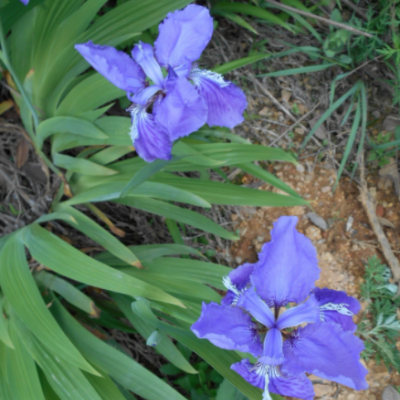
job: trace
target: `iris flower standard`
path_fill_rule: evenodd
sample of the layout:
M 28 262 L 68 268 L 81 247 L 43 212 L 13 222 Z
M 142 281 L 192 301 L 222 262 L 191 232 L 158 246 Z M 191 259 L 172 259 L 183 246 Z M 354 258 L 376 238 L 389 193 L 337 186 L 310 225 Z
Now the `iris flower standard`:
M 196 5 L 188 5 L 185 9 L 169 13 L 159 27 L 159 35 L 153 47 L 149 44 L 139 42 L 132 50 L 132 58 L 125 53 L 111 47 L 95 45 L 91 42 L 74 46 L 88 62 L 101 74 L 116 86 L 127 92 L 127 96 L 133 103 L 129 110 L 131 114 L 132 124 L 130 134 L 134 145 L 139 155 L 148 162 L 158 159 L 170 160 L 173 141 L 197 130 L 206 123 L 210 125 L 215 125 L 232 128 L 243 121 L 242 114 L 247 105 L 244 92 L 232 83 L 225 81 L 220 74 L 199 68 L 195 62 L 209 42 L 213 32 L 213 21 L 207 8 Z
M 256 364 L 252 364 L 248 358 L 234 364 L 230 367 L 251 384 L 264 390 L 263 400 L 271 399 L 269 392 L 309 400 L 314 398 L 313 387 L 305 372 L 360 390 L 368 387 L 365 378 L 367 371 L 359 361 L 360 353 L 364 347 L 362 341 L 354 335 L 356 328 L 351 316 L 360 310 L 359 302 L 342 291 L 316 288 L 314 284 L 320 273 L 316 251 L 310 240 L 296 230 L 297 217 L 279 217 L 271 233 L 271 241 L 264 245 L 259 256 L 259 261 L 254 264 L 245 264 L 232 271 L 223 281 L 228 291 L 220 305 L 215 303 L 203 304 L 200 318 L 190 328 L 200 338 L 205 338 L 218 347 L 250 353 L 257 359 Z

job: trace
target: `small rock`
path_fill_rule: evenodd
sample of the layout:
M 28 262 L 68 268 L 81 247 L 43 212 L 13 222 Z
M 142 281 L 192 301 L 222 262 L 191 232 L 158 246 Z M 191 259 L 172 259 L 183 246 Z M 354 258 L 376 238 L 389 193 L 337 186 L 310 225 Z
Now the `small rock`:
M 381 205 L 377 205 L 376 208 L 376 213 L 377 217 L 383 217 L 385 212 L 385 210 L 383 206 Z
M 372 112 L 372 116 L 376 119 L 379 119 L 381 116 L 381 114 L 379 110 L 375 110 Z
M 346 223 L 346 232 L 349 232 L 351 229 L 354 222 L 354 218 L 351 216 L 350 215 Z
M 47 182 L 47 178 L 46 174 L 43 169 L 41 164 L 37 163 L 27 162 L 22 168 L 22 170 L 29 178 L 35 182 L 39 183 L 43 183 L 46 184 Z
M 321 124 L 317 129 L 314 134 L 317 138 L 323 140 L 328 138 L 327 130 L 326 129 L 324 125 L 325 124 Z M 309 122 L 310 128 L 313 129 L 313 128 L 319 120 L 320 118 L 320 116 L 319 115 L 310 120 Z
M 314 226 L 309 226 L 305 231 L 306 236 L 313 241 L 317 241 L 321 239 L 322 239 L 321 230 L 318 228 Z
M 335 260 L 332 254 L 333 253 L 327 252 L 325 252 L 321 254 L 321 261 L 324 261 L 328 263 L 333 263 L 334 259 Z
M 382 127 L 384 131 L 394 131 L 397 126 L 400 126 L 400 119 L 398 116 L 394 115 L 389 115 L 384 119 Z
M 331 187 L 330 186 L 326 186 L 322 188 L 321 187 L 321 192 L 324 193 L 326 193 L 330 191 L 331 189 Z
M 235 260 L 238 264 L 241 264 L 242 260 L 242 258 L 240 257 L 236 257 Z
M 304 135 L 305 131 L 304 129 L 300 127 L 297 127 L 294 129 L 295 133 L 296 133 L 300 135 Z
M 267 117 L 270 115 L 270 111 L 268 107 L 264 107 L 263 109 L 259 111 L 259 115 Z
M 257 236 L 257 241 L 261 243 L 264 242 L 264 236 Z
M 314 389 L 316 398 L 317 397 L 321 397 L 330 395 L 334 393 L 335 389 L 336 388 L 332 385 L 314 384 Z
M 321 217 L 317 214 L 312 212 L 310 212 L 304 215 L 315 225 L 319 228 L 323 230 L 327 230 L 328 229 L 328 225 L 326 221 Z
M 311 182 L 313 178 L 312 175 L 306 175 L 305 174 L 304 179 L 306 182 Z
M 305 169 L 303 165 L 301 164 L 296 164 L 296 170 L 301 173 L 304 173 Z
M 292 94 L 291 92 L 286 90 L 282 90 L 281 93 L 282 100 L 286 101 L 287 103 L 290 99 Z
M 302 206 L 295 206 L 288 209 L 287 208 L 288 214 L 289 215 L 296 216 L 300 216 L 304 215 L 304 207 Z
M 384 390 L 382 394 L 382 399 L 385 400 L 395 400 L 400 399 L 400 396 L 398 392 L 390 385 L 388 385 Z

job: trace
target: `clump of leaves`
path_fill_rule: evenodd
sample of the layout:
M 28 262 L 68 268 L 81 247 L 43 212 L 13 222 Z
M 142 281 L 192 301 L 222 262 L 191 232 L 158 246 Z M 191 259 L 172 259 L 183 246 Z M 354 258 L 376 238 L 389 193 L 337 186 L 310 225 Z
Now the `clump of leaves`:
M 368 161 L 372 161 L 377 163 L 379 167 L 382 167 L 390 162 L 390 158 L 396 155 L 396 149 L 392 148 L 386 149 L 386 146 L 380 146 L 390 144 L 393 135 L 392 132 L 384 133 L 380 131 L 376 138 L 370 138 L 370 141 L 373 146 L 371 150 L 368 155 Z M 396 140 L 398 135 L 399 137 L 400 131 L 399 134 L 396 134 Z
M 395 345 L 400 335 L 400 321 L 397 315 L 397 311 L 400 305 L 400 297 L 393 298 L 397 291 L 397 285 L 390 283 L 391 273 L 390 269 L 375 256 L 368 260 L 365 271 L 364 282 L 361 286 L 361 297 L 369 303 L 362 320 L 359 325 L 358 333 L 365 342 L 365 349 L 362 355 L 364 359 L 369 359 L 375 356 L 377 362 L 383 361 L 388 368 L 395 368 L 400 372 L 400 353 Z

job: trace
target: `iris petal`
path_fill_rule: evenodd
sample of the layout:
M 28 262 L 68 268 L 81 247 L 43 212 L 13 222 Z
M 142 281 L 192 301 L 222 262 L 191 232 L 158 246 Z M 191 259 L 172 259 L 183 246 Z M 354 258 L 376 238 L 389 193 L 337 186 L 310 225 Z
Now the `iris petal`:
M 125 53 L 117 50 L 113 47 L 96 45 L 90 41 L 84 44 L 79 44 L 75 45 L 75 49 L 82 55 L 91 66 L 112 83 L 119 88 L 127 92 L 134 93 L 144 88 L 145 76 L 144 72 L 136 62 Z
M 320 321 L 320 317 L 319 304 L 314 295 L 311 295 L 309 299 L 304 303 L 295 307 L 291 308 L 287 310 L 278 318 L 277 323 L 277 327 L 280 329 L 284 329 L 290 327 L 294 327 L 301 324 L 306 323 L 316 323 Z
M 130 100 L 134 103 L 145 106 L 150 98 L 160 90 L 161 90 L 161 87 L 153 85 L 146 88 L 140 91 L 130 98 Z
M 262 358 L 260 357 L 259 361 L 266 364 L 271 365 L 279 365 L 284 362 L 283 347 L 283 339 L 280 330 L 276 328 L 273 328 L 268 331 L 264 341 Z
M 231 350 L 237 350 L 250 353 L 257 357 L 262 353 L 262 345 L 254 325 L 251 320 L 251 317 L 238 307 L 222 306 L 215 303 L 205 304 L 203 302 L 201 315 L 197 322 L 192 325 L 191 329 L 198 338 L 205 338 L 218 347 Z
M 281 375 L 276 368 L 261 364 L 252 365 L 248 359 L 245 359 L 240 362 L 234 364 L 230 367 L 252 385 L 264 390 L 263 400 L 270 400 L 271 398 L 267 391 L 284 396 L 293 397 L 306 400 L 313 400 L 315 393 L 311 381 L 303 373 L 296 377 L 292 376 Z M 268 387 L 264 388 L 267 382 Z
M 179 67 L 187 63 L 187 61 L 193 62 L 198 59 L 210 40 L 213 32 L 213 21 L 207 8 L 192 4 L 183 9 L 168 14 L 166 19 L 159 25 L 159 35 L 155 43 L 156 55 L 160 64 L 165 67 Z
M 169 134 L 172 141 L 180 137 L 186 136 L 200 128 L 206 122 L 207 112 L 207 106 L 204 100 L 186 78 L 176 78 L 166 81 L 166 97 L 162 100 L 157 108 L 153 110 L 157 122 L 164 127 Z
M 139 42 L 132 50 L 132 55 L 136 62 L 141 66 L 148 77 L 158 86 L 162 87 L 164 79 L 162 73 L 161 68 L 155 58 L 153 48 L 152 46 L 146 43 Z
M 211 126 L 215 125 L 225 127 L 232 128 L 241 123 L 244 119 L 242 115 L 247 106 L 247 101 L 244 92 L 238 87 L 232 83 L 224 81 L 221 75 L 210 71 L 195 69 L 189 75 L 189 79 L 191 79 L 201 94 L 207 102 L 208 108 L 207 124 Z
M 315 324 L 311 324 L 299 329 L 296 336 L 284 342 L 284 354 L 286 359 L 284 367 L 290 374 L 296 375 L 305 372 L 310 373 L 325 379 L 331 380 L 358 390 L 366 389 L 368 386 L 365 377 L 368 372 L 360 362 L 360 353 L 364 348 L 363 342 L 349 331 L 343 331 L 340 325 L 330 322 L 322 322 Z
M 252 364 L 248 359 L 244 359 L 239 362 L 235 363 L 231 365 L 231 369 L 238 373 L 244 379 L 252 385 L 264 390 L 265 384 L 266 371 L 257 371 L 257 367 Z
M 132 126 L 130 134 L 134 145 L 137 152 L 141 158 L 148 162 L 152 162 L 156 159 L 160 159 L 169 160 L 171 157 L 171 152 L 172 144 L 166 131 L 154 121 L 153 115 L 147 113 L 144 107 L 138 106 L 140 107 L 135 107 L 131 110 L 132 120 Z
M 318 267 L 317 254 L 315 249 L 310 240 L 296 230 L 297 217 L 289 217 L 285 216 L 279 218 L 275 223 L 271 233 L 271 241 L 263 246 L 261 253 L 259 253 L 259 261 L 255 264 L 254 271 L 251 276 L 251 281 L 259 296 L 270 305 L 283 306 L 289 302 L 301 303 L 306 299 L 314 286 L 314 282 L 318 279 L 320 271 Z
M 242 294 L 239 298 L 237 305 L 245 309 L 259 322 L 269 328 L 274 327 L 275 323 L 275 318 L 273 313 L 266 303 L 262 301 L 255 291 L 253 287 L 251 287 Z
M 315 395 L 314 389 L 310 379 L 307 378 L 305 374 L 301 374 L 296 377 L 286 377 L 279 375 L 275 376 L 271 376 L 268 387 L 270 392 L 285 396 L 307 400 L 313 400 Z
M 230 272 L 227 277 L 223 278 L 223 283 L 228 290 L 227 295 L 223 298 L 221 303 L 227 305 L 231 304 L 236 301 L 241 293 L 246 287 L 250 282 L 250 276 L 253 270 L 254 265 L 249 263 L 245 263 Z
M 321 308 L 321 320 L 334 322 L 340 324 L 343 330 L 347 330 L 352 332 L 356 331 L 357 327 L 352 318 L 352 314 L 357 314 L 361 308 L 360 304 L 356 298 L 347 295 L 344 291 L 338 291 L 326 288 L 321 289 L 316 287 L 313 292 Z

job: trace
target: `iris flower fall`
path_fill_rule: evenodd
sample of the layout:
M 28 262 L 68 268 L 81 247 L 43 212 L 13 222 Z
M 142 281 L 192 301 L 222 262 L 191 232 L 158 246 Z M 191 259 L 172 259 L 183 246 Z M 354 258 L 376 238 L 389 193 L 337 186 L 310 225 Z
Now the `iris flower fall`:
M 296 230 L 297 217 L 279 217 L 271 233 L 271 241 L 264 245 L 255 264 L 246 263 L 231 272 L 223 281 L 228 290 L 220 305 L 215 303 L 203 304 L 200 318 L 190 327 L 197 337 L 206 339 L 220 348 L 250 353 L 256 360 L 254 365 L 248 358 L 234 364 L 230 367 L 251 384 L 264 390 L 263 400 L 271 399 L 269 392 L 309 400 L 314 399 L 314 391 L 311 381 L 306 377 L 307 373 L 345 385 L 357 390 L 368 388 L 365 378 L 367 371 L 359 360 L 364 344 L 354 333 L 357 328 L 351 317 L 360 311 L 359 301 L 342 291 L 318 288 L 313 285 L 320 275 L 316 251 L 311 241 Z
M 159 34 L 153 48 L 150 44 L 139 42 L 133 49 L 130 57 L 125 53 L 112 47 L 95 45 L 91 42 L 74 46 L 94 68 L 117 87 L 127 92 L 127 97 L 133 102 L 129 109 L 132 120 L 130 135 L 136 150 L 140 157 L 149 162 L 159 159 L 170 160 L 173 141 L 197 130 L 205 124 L 232 128 L 243 121 L 242 114 L 248 104 L 242 90 L 232 83 L 224 80 L 220 74 L 199 68 L 196 62 L 212 37 L 213 29 L 213 21 L 207 8 L 196 5 L 188 5 L 185 9 L 169 13 L 159 27 Z

